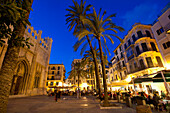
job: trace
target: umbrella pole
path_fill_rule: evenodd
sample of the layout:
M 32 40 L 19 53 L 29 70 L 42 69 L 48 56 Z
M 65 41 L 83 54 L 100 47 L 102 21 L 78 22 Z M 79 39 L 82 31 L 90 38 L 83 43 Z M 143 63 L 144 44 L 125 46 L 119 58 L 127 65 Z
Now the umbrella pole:
M 163 72 L 161 70 L 161 74 L 164 81 L 165 88 L 167 92 L 167 94 L 170 94 L 170 90 L 165 79 Z

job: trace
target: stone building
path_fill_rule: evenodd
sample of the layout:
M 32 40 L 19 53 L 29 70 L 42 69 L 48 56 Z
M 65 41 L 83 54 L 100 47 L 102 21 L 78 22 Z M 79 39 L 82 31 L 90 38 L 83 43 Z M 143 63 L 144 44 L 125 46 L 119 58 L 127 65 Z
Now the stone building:
M 163 59 L 165 63 L 165 67 L 168 69 L 170 69 L 170 7 L 169 9 L 170 5 L 170 2 L 169 5 L 169 7 L 166 7 L 162 10 L 162 15 L 158 18 L 156 23 L 152 26 L 152 30 L 155 38 L 157 42 L 159 49 L 162 55 Z
M 48 72 L 48 67 L 50 56 L 52 43 L 52 39 L 48 37 L 43 39 L 44 38 L 41 38 L 42 31 L 39 30 L 38 32 L 32 27 L 28 25 L 25 31 L 24 37 L 30 38 L 29 42 L 30 41 L 34 46 L 31 46 L 29 50 L 27 47 L 22 48 L 22 46 L 20 49 L 18 61 L 13 77 L 12 83 L 10 91 L 11 96 L 12 95 L 17 95 L 21 94 L 26 95 L 36 95 L 43 94 L 46 90 L 45 91 L 46 80 Z M 0 69 L 7 49 L 7 46 L 9 45 L 5 44 L 1 47 L 0 48 Z
M 65 78 L 65 72 L 66 74 L 65 66 L 62 64 L 49 64 L 48 71 L 48 75 L 46 85 L 46 86 L 48 92 L 49 90 L 54 91 L 54 88 L 52 87 L 59 87 L 64 86 Z

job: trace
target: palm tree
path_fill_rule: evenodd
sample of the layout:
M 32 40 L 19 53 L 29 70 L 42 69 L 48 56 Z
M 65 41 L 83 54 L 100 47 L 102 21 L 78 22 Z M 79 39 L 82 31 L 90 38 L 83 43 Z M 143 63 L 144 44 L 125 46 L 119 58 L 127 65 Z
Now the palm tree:
M 4 1 L 1 1 L 1 7 L 3 7 L 3 5 L 6 9 L 11 11 L 14 12 L 17 10 L 19 11 L 19 14 L 17 15 L 11 15 L 9 16 L 9 14 L 10 13 L 6 13 L 7 17 L 8 17 L 12 16 L 11 17 L 12 18 L 16 16 L 16 21 L 9 22 L 11 21 L 8 21 L 13 19 L 8 19 L 4 22 L 8 27 L 8 24 L 11 23 L 14 28 L 14 29 L 12 32 L 11 36 L 7 37 L 8 39 L 8 47 L 3 62 L 0 72 L 0 111 L 3 113 L 7 112 L 6 111 L 8 100 L 9 94 L 13 76 L 14 74 L 14 70 L 17 64 L 19 53 L 20 47 L 24 47 L 25 45 L 29 47 L 30 45 L 29 41 L 28 43 L 29 38 L 28 38 L 25 40 L 23 36 L 25 36 L 24 35 L 26 24 L 30 24 L 28 20 L 29 15 L 31 7 L 33 0 L 8 0 Z M 0 14 L 4 16 L 1 18 L 5 17 L 5 15 L 5 14 Z M 0 12 L 3 13 L 3 12 L 4 11 Z M 16 6 L 13 6 L 14 5 Z M 16 10 L 15 9 L 16 7 Z
M 103 78 L 104 94 L 104 102 L 103 106 L 107 106 L 109 105 L 108 101 L 107 90 L 106 75 L 105 68 L 103 52 L 102 45 L 102 39 L 101 41 L 102 37 L 104 41 L 104 45 L 108 50 L 106 43 L 106 38 L 107 38 L 111 41 L 112 45 L 114 42 L 112 38 L 111 38 L 112 36 L 118 38 L 121 42 L 122 40 L 122 39 L 116 35 L 114 35 L 117 33 L 116 29 L 120 31 L 121 31 L 125 30 L 121 27 L 117 26 L 113 23 L 111 18 L 116 16 L 114 15 L 116 14 L 111 15 L 104 19 L 104 14 L 105 16 L 106 12 L 105 10 L 100 18 L 101 8 L 98 15 L 97 14 L 94 8 L 93 9 L 93 14 L 89 17 L 91 18 L 83 18 L 82 21 L 85 26 L 86 24 L 86 29 L 78 31 L 76 35 L 79 39 L 80 41 L 84 36 L 89 35 L 93 35 L 98 41 L 100 53 L 100 57 L 102 68 Z M 114 33 L 107 33 L 107 31 L 115 32 Z M 110 51 L 109 54 L 110 56 Z M 88 25 L 88 29 L 87 27 Z
M 65 9 L 70 12 L 65 16 L 69 18 L 66 19 L 66 24 L 70 24 L 68 26 L 70 32 L 74 27 L 74 31 L 73 34 L 76 34 L 77 30 L 81 29 L 82 28 L 86 29 L 84 28 L 86 28 L 82 21 L 81 22 L 81 18 L 85 18 L 90 15 L 86 13 L 88 12 L 86 11 L 90 11 L 90 7 L 91 9 L 92 5 L 87 5 L 85 8 L 85 3 L 87 3 L 82 1 L 84 0 L 81 0 L 81 3 L 79 4 L 73 0 L 74 6 L 69 6 L 70 9 Z M 86 40 L 87 40 L 93 55 L 95 67 L 95 71 L 97 83 L 97 87 L 98 87 L 100 93 L 100 82 L 98 82 L 99 80 L 99 71 L 97 63 L 97 59 L 94 53 L 94 50 L 90 39 L 88 35 L 86 35 L 86 37 L 78 42 L 77 43 L 77 47 L 75 47 L 75 52 L 81 44 Z M 99 95 L 100 97 L 102 96 L 100 95 Z
M 70 78 L 75 77 L 76 78 L 77 76 L 78 80 L 78 93 L 79 91 L 78 95 L 79 93 L 78 98 L 80 98 L 80 87 L 79 86 L 80 78 L 82 78 L 86 77 L 87 73 L 87 71 L 83 68 L 85 68 L 85 64 L 84 61 L 79 62 L 74 63 L 73 67 L 74 65 L 73 71 L 72 69 L 69 73 L 68 71 L 69 75 Z

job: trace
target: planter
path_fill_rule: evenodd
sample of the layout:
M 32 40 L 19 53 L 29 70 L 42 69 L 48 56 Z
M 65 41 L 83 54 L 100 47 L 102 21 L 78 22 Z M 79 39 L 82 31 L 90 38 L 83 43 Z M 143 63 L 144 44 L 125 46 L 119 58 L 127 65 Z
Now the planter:
M 100 109 L 122 109 L 122 106 L 121 106 L 114 104 L 113 106 L 103 107 L 100 103 L 99 105 Z
M 140 105 L 136 107 L 136 112 L 139 113 L 152 113 L 151 108 L 148 106 L 144 105 Z
M 126 96 L 126 104 L 128 107 L 132 107 L 132 105 L 131 98 L 128 96 Z

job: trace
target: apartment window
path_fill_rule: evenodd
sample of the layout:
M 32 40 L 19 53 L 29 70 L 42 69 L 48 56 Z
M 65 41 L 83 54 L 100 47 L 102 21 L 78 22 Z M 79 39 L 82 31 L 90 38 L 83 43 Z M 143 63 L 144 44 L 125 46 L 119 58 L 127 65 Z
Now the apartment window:
M 56 82 L 56 86 L 58 86 L 59 82 Z
M 122 73 L 120 71 L 120 76 L 121 80 L 123 80 Z
M 131 44 L 130 38 L 128 41 L 128 46 L 132 45 Z
M 48 86 L 48 82 L 46 82 L 46 86 Z
M 148 30 L 144 31 L 146 32 L 146 36 L 152 38 L 150 32 Z
M 144 37 L 143 36 L 143 35 L 141 31 L 139 31 L 137 32 L 138 38 Z
M 139 46 L 136 46 L 136 51 L 138 56 L 140 53 Z
M 170 41 L 167 42 L 162 44 L 165 50 L 166 49 L 170 47 Z
M 54 76 L 52 76 L 51 80 L 54 80 Z
M 54 75 L 54 71 L 52 71 L 53 76 Z
M 133 70 L 133 69 L 132 65 L 129 65 L 130 71 L 131 73 Z
M 119 61 L 119 57 L 117 55 L 117 61 Z
M 155 44 L 153 42 L 149 43 L 151 44 L 152 50 L 157 51 Z
M 117 55 L 118 54 L 116 49 L 115 54 Z
M 122 50 L 120 45 L 119 50 L 121 51 Z
M 162 27 L 156 31 L 158 35 L 162 34 L 164 31 L 164 29 Z
M 125 77 L 127 74 L 125 70 L 124 73 Z
M 121 51 L 121 58 L 123 58 L 123 53 Z
M 57 73 L 59 76 L 60 72 L 60 71 L 58 71 Z
M 143 50 L 143 52 L 148 51 L 148 49 L 146 43 L 141 43 Z
M 52 67 L 51 70 L 56 70 L 55 67 Z
M 136 62 L 134 62 L 134 63 L 134 67 L 136 70 L 137 66 Z
M 116 76 L 115 74 L 116 80 L 118 80 L 117 74 Z
M 125 64 L 123 60 L 122 63 L 123 67 L 125 67 Z
M 51 82 L 50 85 L 53 86 L 53 82 Z
M 140 59 L 139 61 L 141 68 L 141 69 L 145 69 L 145 65 L 144 64 L 143 59 Z
M 159 67 L 163 67 L 163 64 L 160 57 L 158 56 L 156 56 L 156 61 L 157 59 L 158 65 Z
M 60 70 L 60 67 L 58 67 L 58 70 Z
M 151 57 L 146 57 L 146 60 L 149 68 L 152 67 L 153 67 L 153 63 Z
M 135 35 L 132 35 L 133 42 L 137 41 L 136 40 L 136 39 Z
M 125 50 L 127 47 L 126 42 L 124 45 Z

